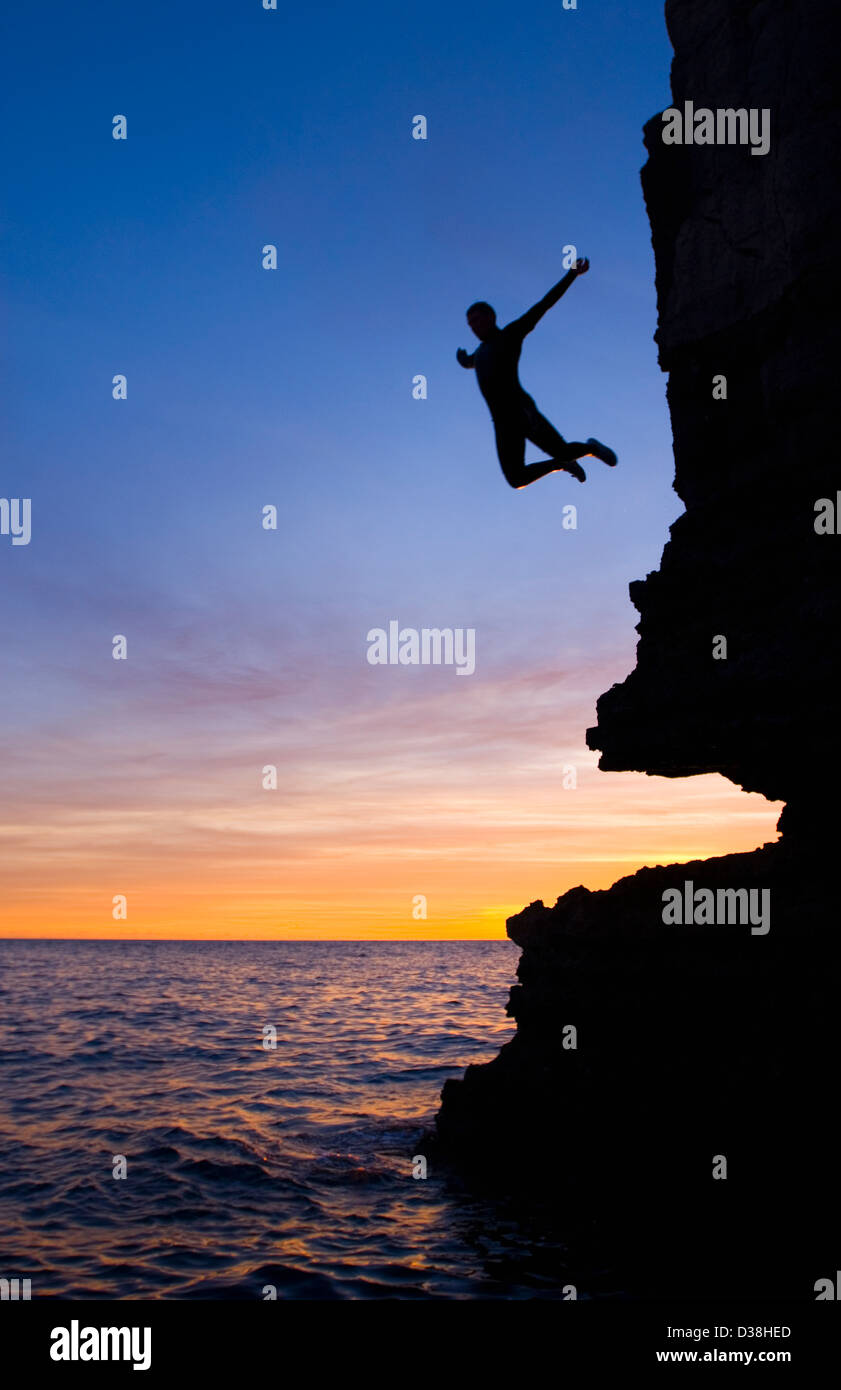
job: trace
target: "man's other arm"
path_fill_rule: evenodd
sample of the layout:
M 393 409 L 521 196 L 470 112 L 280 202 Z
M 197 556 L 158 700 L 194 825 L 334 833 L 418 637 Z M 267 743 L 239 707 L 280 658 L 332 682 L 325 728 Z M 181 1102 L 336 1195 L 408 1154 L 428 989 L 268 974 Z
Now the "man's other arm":
M 578 276 L 585 273 L 589 268 L 589 262 L 586 258 L 577 260 L 575 264 L 557 284 L 539 301 L 515 322 L 523 335 L 531 331 L 547 311 L 556 304 Z

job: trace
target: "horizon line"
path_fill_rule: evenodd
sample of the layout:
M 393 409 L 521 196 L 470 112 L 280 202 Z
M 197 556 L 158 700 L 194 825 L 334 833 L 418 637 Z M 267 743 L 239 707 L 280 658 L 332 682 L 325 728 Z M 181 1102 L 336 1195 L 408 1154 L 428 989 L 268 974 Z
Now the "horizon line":
M 239 937 L 233 938 L 211 937 L 158 937 L 150 938 L 136 937 L 46 936 L 0 936 L 0 942 L 19 941 L 52 941 L 99 942 L 103 941 L 124 942 L 131 941 L 155 944 L 180 942 L 185 943 L 192 942 L 205 944 L 222 942 L 235 943 L 259 942 L 267 944 L 295 941 L 311 943 L 322 942 L 350 942 L 362 944 L 389 942 L 420 941 L 438 942 L 455 941 L 466 942 L 504 940 L 512 940 L 506 936 L 456 938 L 458 937 L 364 937 L 360 938 L 338 937 L 318 937 L 314 938 L 294 937 L 267 938 L 263 937 Z

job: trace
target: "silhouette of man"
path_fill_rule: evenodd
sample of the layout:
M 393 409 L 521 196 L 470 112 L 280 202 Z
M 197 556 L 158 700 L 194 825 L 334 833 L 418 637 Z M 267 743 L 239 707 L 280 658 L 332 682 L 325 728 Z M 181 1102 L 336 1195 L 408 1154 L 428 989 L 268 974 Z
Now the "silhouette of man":
M 518 378 L 518 364 L 524 338 L 578 277 L 589 270 L 589 260 L 580 258 L 563 278 L 537 303 L 522 316 L 501 329 L 497 326 L 495 309 L 483 301 L 476 302 L 466 311 L 467 322 L 480 343 L 472 355 L 459 347 L 456 360 L 465 368 L 475 368 L 479 387 L 489 407 L 495 430 L 497 452 L 504 476 L 512 488 L 520 489 L 552 472 L 565 470 L 584 483 L 586 474 L 576 459 L 591 455 L 614 467 L 618 459 L 613 451 L 593 438 L 583 442 L 567 442 L 538 410 L 532 397 L 525 392 Z M 551 458 L 530 464 L 525 463 L 525 448 L 527 439 L 549 453 Z

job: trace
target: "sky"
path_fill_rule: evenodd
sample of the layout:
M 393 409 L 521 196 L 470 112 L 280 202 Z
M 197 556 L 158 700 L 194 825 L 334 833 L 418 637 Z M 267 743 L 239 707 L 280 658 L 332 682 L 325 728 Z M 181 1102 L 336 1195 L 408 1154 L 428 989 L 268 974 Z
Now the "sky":
M 657 567 L 670 523 L 679 515 L 664 378 L 656 363 L 653 256 L 640 183 L 643 122 L 669 104 L 670 49 L 659 3 L 461 3 L 262 6 L 262 0 L 61 4 L 51 0 L 11 14 L 4 36 L 2 497 L 32 499 L 29 544 L 0 535 L 2 831 L 4 878 L 0 935 L 155 938 L 503 937 L 506 915 L 581 883 L 599 889 L 641 866 L 751 848 L 773 838 L 779 808 L 714 776 L 675 780 L 600 771 L 584 740 L 599 695 L 633 669 L 636 635 L 627 584 Z M 490 300 L 503 323 L 521 314 L 560 278 L 565 245 L 592 265 L 525 341 L 520 379 L 566 438 L 600 437 L 619 453 L 615 471 L 588 459 L 586 485 L 559 473 L 517 492 L 501 477 L 487 407 L 454 352 L 476 346 L 463 315 L 475 298 Z M 477 665 L 370 665 L 368 633 L 397 620 L 401 627 L 474 631 Z M 426 116 L 427 139 L 412 138 L 414 116 Z M 113 399 L 114 375 L 126 376 L 126 399 Z M 126 637 L 126 660 L 113 660 L 114 636 Z M 112 138 L 114 116 L 125 116 L 127 139 Z M 263 267 L 266 245 L 277 247 L 277 269 Z M 277 508 L 277 529 L 264 528 L 264 507 Z

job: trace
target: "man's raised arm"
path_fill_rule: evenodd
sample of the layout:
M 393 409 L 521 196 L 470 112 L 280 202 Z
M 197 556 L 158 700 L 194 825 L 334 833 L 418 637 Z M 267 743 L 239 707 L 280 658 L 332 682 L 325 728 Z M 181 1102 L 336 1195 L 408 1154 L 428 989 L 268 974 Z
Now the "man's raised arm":
M 548 310 L 554 306 L 578 276 L 587 272 L 589 268 L 589 261 L 585 258 L 576 260 L 575 264 L 557 284 L 539 301 L 516 321 L 522 328 L 524 334 L 530 332 Z

